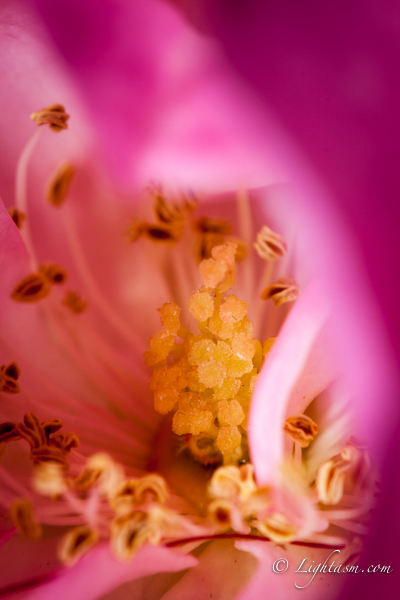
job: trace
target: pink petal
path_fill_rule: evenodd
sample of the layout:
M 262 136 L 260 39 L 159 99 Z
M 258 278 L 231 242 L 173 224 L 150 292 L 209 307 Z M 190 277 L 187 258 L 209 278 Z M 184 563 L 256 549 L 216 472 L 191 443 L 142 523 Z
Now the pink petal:
M 62 574 L 52 581 L 28 593 L 25 597 L 29 600 L 52 600 L 56 598 L 60 600 L 74 598 L 74 600 L 94 600 L 126 582 L 158 573 L 167 572 L 175 572 L 194 567 L 197 563 L 197 559 L 190 555 L 182 555 L 177 552 L 164 547 L 154 547 L 147 545 L 142 548 L 134 559 L 126 563 L 120 562 L 113 557 L 107 545 L 102 545 L 92 551 L 72 568 L 63 570 Z
M 331 553 L 332 549 L 320 549 L 303 546 L 290 545 L 286 548 L 279 547 L 267 542 L 255 542 L 239 541 L 235 544 L 238 549 L 254 554 L 259 563 L 255 576 L 238 597 L 237 600 L 254 600 L 260 598 L 267 598 L 283 600 L 292 600 L 298 596 L 310 600 L 319 600 L 323 598 L 327 600 L 337 597 L 339 591 L 347 578 L 345 574 L 328 573 L 324 574 L 317 573 L 312 582 L 313 573 L 295 573 L 302 563 L 303 559 L 307 559 L 300 570 L 304 570 L 324 562 Z M 288 561 L 289 565 L 288 569 L 284 572 L 277 573 L 273 571 L 273 563 L 280 559 L 285 559 L 277 565 L 277 569 L 284 569 L 286 564 L 284 561 Z M 335 565 L 340 564 L 340 554 L 338 553 Z M 295 583 L 302 589 L 296 588 Z M 336 555 L 332 555 L 333 560 Z
M 313 398 L 330 384 L 336 375 L 336 371 L 331 354 L 326 352 L 326 338 L 324 330 L 329 316 L 328 308 L 321 299 L 321 293 L 317 285 L 310 285 L 300 296 L 286 320 L 271 351 L 268 355 L 258 379 L 251 406 L 249 424 L 249 435 L 251 454 L 257 478 L 259 484 L 269 483 L 275 476 L 283 457 L 283 432 L 282 425 L 287 416 L 301 412 Z
M 254 562 L 248 554 L 243 554 L 237 550 L 231 540 L 214 540 L 211 544 L 207 545 L 200 554 L 198 566 L 188 571 L 177 584 L 172 587 L 162 598 L 162 600 L 203 600 L 211 598 L 227 600 L 234 600 L 243 586 L 252 577 L 254 570 Z
M 88 114 L 98 137 L 100 148 L 120 183 L 144 185 L 151 178 L 159 178 L 165 183 L 212 189 L 229 189 L 245 181 L 247 185 L 259 185 L 277 181 L 273 149 L 274 127 L 267 127 L 255 99 L 236 81 L 215 44 L 191 29 L 180 15 L 167 3 L 150 1 L 133 3 L 104 0 L 100 3 L 87 1 L 83 4 L 77 0 L 55 4 L 44 0 L 36 0 L 37 5 L 62 54 L 70 66 L 88 109 Z

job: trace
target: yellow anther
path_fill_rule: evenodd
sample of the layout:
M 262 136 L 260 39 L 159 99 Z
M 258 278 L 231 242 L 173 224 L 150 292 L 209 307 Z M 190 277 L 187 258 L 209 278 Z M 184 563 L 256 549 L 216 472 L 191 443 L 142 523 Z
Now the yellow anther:
M 182 412 L 187 413 L 195 409 L 204 410 L 211 410 L 212 406 L 211 398 L 203 394 L 199 394 L 191 392 L 180 393 L 179 400 L 179 410 Z
M 218 403 L 218 418 L 220 425 L 226 426 L 228 425 L 237 426 L 241 424 L 244 419 L 245 415 L 242 407 L 237 400 L 224 400 Z
M 173 302 L 169 302 L 164 304 L 158 311 L 160 313 L 160 317 L 161 323 L 166 333 L 176 336 L 181 326 L 180 323 L 179 317 L 181 310 L 178 305 Z
M 221 533 L 227 531 L 231 528 L 231 513 L 233 509 L 233 506 L 231 502 L 225 499 L 216 499 L 209 504 L 208 509 L 208 515 L 210 519 L 216 527 L 217 531 Z
M 215 355 L 216 347 L 215 343 L 211 340 L 207 339 L 203 339 L 198 342 L 194 343 L 189 353 L 188 357 L 190 364 L 195 365 L 199 365 L 206 361 L 210 361 L 214 360 Z
M 30 119 L 36 122 L 40 126 L 45 124 L 49 124 L 50 129 L 57 132 L 68 128 L 67 122 L 70 116 L 66 112 L 64 107 L 60 104 L 53 104 L 49 106 L 31 114 Z
M 318 431 L 318 426 L 313 420 L 305 415 L 297 415 L 286 419 L 284 426 L 284 431 L 296 442 L 303 448 L 308 447 L 310 443 L 315 437 Z
M 348 465 L 343 464 L 343 461 L 328 460 L 318 469 L 316 484 L 319 499 L 323 504 L 330 505 L 334 505 L 339 503 L 343 495 L 345 479 L 345 472 L 348 467 Z
M 265 225 L 257 235 L 257 240 L 254 246 L 260 257 L 266 260 L 272 261 L 283 257 L 287 251 L 287 245 L 284 238 L 266 226 Z
M 219 387 L 215 387 L 213 391 L 214 393 L 213 395 L 215 400 L 227 400 L 233 398 L 239 392 L 241 385 L 240 379 L 236 379 L 226 378 L 223 384 Z
M 212 258 L 201 261 L 199 266 L 200 274 L 202 278 L 204 285 L 209 288 L 216 288 L 218 284 L 223 281 L 227 272 L 228 268 L 225 262 L 216 260 Z
M 25 214 L 17 209 L 16 207 L 10 207 L 7 209 L 11 218 L 19 230 L 22 226 L 23 222 L 26 218 Z
M 58 551 L 59 558 L 62 563 L 68 566 L 72 566 L 98 542 L 99 538 L 99 534 L 94 530 L 86 526 L 80 526 L 73 529 L 67 533 L 61 541 Z
M 203 392 L 206 390 L 206 386 L 202 383 L 200 383 L 199 377 L 196 369 L 191 369 L 188 373 L 188 386 L 192 391 L 197 392 Z
M 264 357 L 268 354 L 271 349 L 277 338 L 275 337 L 271 337 L 266 340 L 263 345 L 263 355 Z
M 17 394 L 20 390 L 18 380 L 20 374 L 20 370 L 18 366 L 15 362 L 13 362 L 6 365 L 0 365 L 0 392 L 12 394 Z
M 67 196 L 73 179 L 75 174 L 75 168 L 69 162 L 62 162 L 57 168 L 49 180 L 46 186 L 45 195 L 50 204 L 56 207 L 60 207 L 64 202 Z
M 167 388 L 165 389 L 157 389 L 154 393 L 154 409 L 160 414 L 165 415 L 173 409 L 179 398 L 179 394 L 175 389 L 171 389 Z
M 196 436 L 192 434 L 186 442 L 186 446 L 190 451 L 193 457 L 204 465 L 217 465 L 222 463 L 222 456 L 215 444 L 215 439 L 209 435 L 204 433 L 202 433 Z
M 89 489 L 95 484 L 97 484 L 101 493 L 106 496 L 113 497 L 116 488 L 120 485 L 123 478 L 123 470 L 121 466 L 114 462 L 112 458 L 107 453 L 98 453 L 90 456 L 74 483 L 77 488 L 85 490 Z
M 297 299 L 300 293 L 300 288 L 296 281 L 292 279 L 284 277 L 280 277 L 277 281 L 266 288 L 261 295 L 261 298 L 264 300 L 273 299 L 276 306 L 279 306 L 285 303 L 293 301 Z
M 228 453 L 233 451 L 240 446 L 241 441 L 242 437 L 237 427 L 235 426 L 230 426 L 226 427 L 220 427 L 217 438 L 216 443 L 217 448 L 223 453 Z
M 72 291 L 67 291 L 64 298 L 63 303 L 66 307 L 70 309 L 73 313 L 78 314 L 82 313 L 87 307 L 87 302 L 81 298 L 79 294 Z
M 245 360 L 252 360 L 255 354 L 257 345 L 257 340 L 249 339 L 246 334 L 243 332 L 235 336 L 232 341 L 232 350 L 235 355 L 240 359 Z
M 228 266 L 233 266 L 235 263 L 235 255 L 237 248 L 237 244 L 234 242 L 226 242 L 224 245 L 217 246 L 212 249 L 212 258 L 216 260 L 216 261 L 220 261 L 224 262 Z
M 200 322 L 204 322 L 211 317 L 214 311 L 214 302 L 212 298 L 209 293 L 203 292 L 196 292 L 190 298 L 188 307 L 189 311 L 196 320 Z
M 29 500 L 19 499 L 14 501 L 10 508 L 10 515 L 13 522 L 21 536 L 27 539 L 37 539 L 41 537 L 42 533 L 42 528 L 35 520 L 32 506 Z
M 227 375 L 227 370 L 223 362 L 219 361 L 215 361 L 211 361 L 203 362 L 198 367 L 199 380 L 207 387 L 213 387 L 222 385 Z
M 128 561 L 146 540 L 138 533 L 143 530 L 147 520 L 147 516 L 145 512 L 141 511 L 136 511 L 128 515 L 119 517 L 114 520 L 111 531 L 111 547 L 116 557 L 121 560 Z
M 157 333 L 151 337 L 149 342 L 151 358 L 151 362 L 148 364 L 155 364 L 166 359 L 174 343 L 174 335 L 169 334 L 163 331 L 158 333 Z
M 66 484 L 64 480 L 62 467 L 58 464 L 54 462 L 47 462 L 35 466 L 33 476 L 33 489 L 40 495 L 52 498 L 56 498 L 61 495 L 66 489 Z
M 231 356 L 232 356 L 232 350 L 230 346 L 226 342 L 222 341 L 218 341 L 214 353 L 214 358 L 216 361 L 220 361 L 227 365 Z
M 50 283 L 43 273 L 38 272 L 27 276 L 17 285 L 11 295 L 12 299 L 21 302 L 29 303 L 38 301 L 46 297 L 50 292 L 51 287 Z
M 249 373 L 253 370 L 253 363 L 251 359 L 241 359 L 235 356 L 233 356 L 227 365 L 227 375 L 231 378 L 238 378 Z
M 124 481 L 116 491 L 114 496 L 110 499 L 110 503 L 113 509 L 120 515 L 129 513 L 135 508 L 146 505 L 153 502 L 157 502 L 164 503 L 168 496 L 165 480 L 158 474 L 151 473 L 139 479 L 132 479 Z
M 189 412 L 185 413 L 178 411 L 174 414 L 172 425 L 172 430 L 178 435 L 190 434 L 197 435 L 208 430 L 211 426 L 213 421 L 213 412 L 194 409 Z
M 256 521 L 252 524 L 258 529 L 262 535 L 269 538 L 276 543 L 280 544 L 292 542 L 296 538 L 298 531 L 297 527 L 287 519 L 285 515 L 279 512 L 273 512 L 268 518 L 262 521 Z
M 241 320 L 246 316 L 248 308 L 248 304 L 244 301 L 239 300 L 235 295 L 231 295 L 226 298 L 225 302 L 221 304 L 219 311 L 220 319 L 225 323 L 236 323 Z

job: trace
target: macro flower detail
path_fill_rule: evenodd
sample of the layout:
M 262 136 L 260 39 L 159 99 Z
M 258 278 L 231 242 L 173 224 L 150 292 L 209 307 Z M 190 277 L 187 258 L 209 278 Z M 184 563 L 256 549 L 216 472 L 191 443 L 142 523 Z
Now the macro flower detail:
M 59 526 L 58 560 L 66 567 L 73 567 L 106 543 L 114 557 L 123 563 L 136 560 L 148 545 L 186 553 L 205 542 L 234 538 L 246 543 L 317 545 L 322 548 L 349 548 L 368 528 L 363 523 L 374 504 L 374 476 L 367 449 L 352 438 L 348 426 L 341 432 L 328 414 L 336 393 L 335 377 L 329 376 L 322 388 L 281 409 L 293 411 L 281 420 L 277 433 L 265 422 L 265 435 L 284 435 L 285 451 L 276 476 L 267 485 L 258 481 L 250 416 L 264 366 L 279 354 L 280 338 L 290 326 L 300 292 L 290 260 L 292 249 L 283 236 L 264 226 L 253 245 L 254 214 L 253 191 L 231 193 L 230 206 L 237 206 L 246 219 L 235 217 L 232 208 L 228 212 L 240 232 L 233 236 L 234 224 L 216 216 L 200 194 L 177 193 L 171 195 L 158 184 L 143 190 L 143 211 L 148 199 L 152 199 L 155 223 L 148 217 L 120 224 L 118 233 L 125 252 L 138 251 L 136 267 L 152 265 L 163 290 L 164 302 L 157 307 L 162 330 L 157 332 L 153 315 L 149 319 L 151 325 L 147 351 L 139 353 L 141 342 L 128 331 L 91 273 L 79 238 L 68 213 L 73 178 L 67 175 L 68 183 L 53 187 L 55 196 L 63 199 L 46 205 L 49 212 L 56 205 L 62 218 L 65 210 L 66 234 L 73 260 L 68 271 L 51 256 L 38 258 L 30 227 L 29 206 L 24 198 L 25 219 L 17 233 L 25 238 L 34 271 L 9 288 L 8 299 L 22 310 L 35 305 L 56 346 L 73 366 L 74 373 L 105 399 L 105 407 L 91 407 L 84 391 L 79 404 L 55 386 L 57 401 L 51 404 L 42 401 L 40 388 L 52 385 L 43 377 L 36 397 L 24 383 L 24 370 L 36 372 L 25 360 L 1 366 L 1 391 L 16 395 L 22 385 L 23 399 L 30 408 L 21 421 L 8 420 L 0 425 L 0 441 L 4 466 L 0 466 L 0 477 L 6 487 L 0 498 L 20 536 L 31 539 L 46 538 L 46 526 Z M 34 466 L 25 465 L 22 477 L 13 468 L 13 448 L 22 446 Z M 153 286 L 143 291 L 134 274 L 132 288 L 142 311 L 152 299 Z M 138 361 L 135 367 L 114 350 L 114 337 L 119 335 Z M 104 337 L 95 329 L 98 317 L 76 324 L 75 319 L 91 318 L 95 310 L 110 330 Z M 77 281 L 88 302 L 77 292 L 56 290 L 71 278 Z M 64 419 L 69 423 L 76 404 L 78 431 L 62 433 Z M 79 179 L 79 167 L 71 166 L 67 172 Z M 89 418 L 80 423 L 79 412 L 87 410 Z M 150 404 L 143 384 L 147 380 L 152 399 Z M 276 401 L 271 394 L 263 400 L 271 405 Z M 259 301 L 273 297 L 274 305 Z M 116 427 L 110 438 L 109 421 Z M 339 402 L 342 411 L 347 412 L 346 403 Z M 7 217 L 17 232 L 14 218 Z M 285 354 L 278 359 L 285 365 Z

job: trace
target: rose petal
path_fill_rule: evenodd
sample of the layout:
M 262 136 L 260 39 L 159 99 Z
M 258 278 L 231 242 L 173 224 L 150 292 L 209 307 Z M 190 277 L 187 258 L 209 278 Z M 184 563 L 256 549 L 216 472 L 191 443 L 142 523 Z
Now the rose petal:
M 94 549 L 72 568 L 66 569 L 54 580 L 28 593 L 25 597 L 30 600 L 51 600 L 57 598 L 66 600 L 72 597 L 77 600 L 95 600 L 125 582 L 158 573 L 169 571 L 179 571 L 196 566 L 197 559 L 190 555 L 182 555 L 172 550 L 162 547 L 153 547 L 149 545 L 144 546 L 133 560 L 125 563 L 117 561 L 111 554 L 108 545 L 103 545 Z

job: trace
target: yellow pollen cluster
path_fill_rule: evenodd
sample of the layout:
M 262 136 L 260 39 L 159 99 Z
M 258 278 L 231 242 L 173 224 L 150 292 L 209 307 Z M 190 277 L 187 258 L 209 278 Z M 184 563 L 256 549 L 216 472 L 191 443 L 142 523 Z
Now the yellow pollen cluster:
M 180 325 L 180 308 L 174 303 L 166 303 L 159 309 L 163 331 L 153 335 L 149 342 L 150 350 L 145 354 L 146 364 L 154 369 L 149 386 L 153 392 L 155 410 L 164 416 L 173 410 L 172 429 L 176 435 L 185 436 L 185 443 L 195 458 L 205 464 L 221 463 L 236 464 L 241 460 L 247 460 L 246 425 L 250 399 L 257 375 L 263 360 L 263 348 L 259 341 L 252 338 L 253 328 L 247 316 L 248 305 L 234 295 L 222 296 L 235 282 L 235 255 L 237 247 L 232 241 L 213 248 L 211 258 L 203 260 L 198 267 L 205 285 L 189 298 L 188 311 L 198 323 L 199 334 L 192 334 Z

